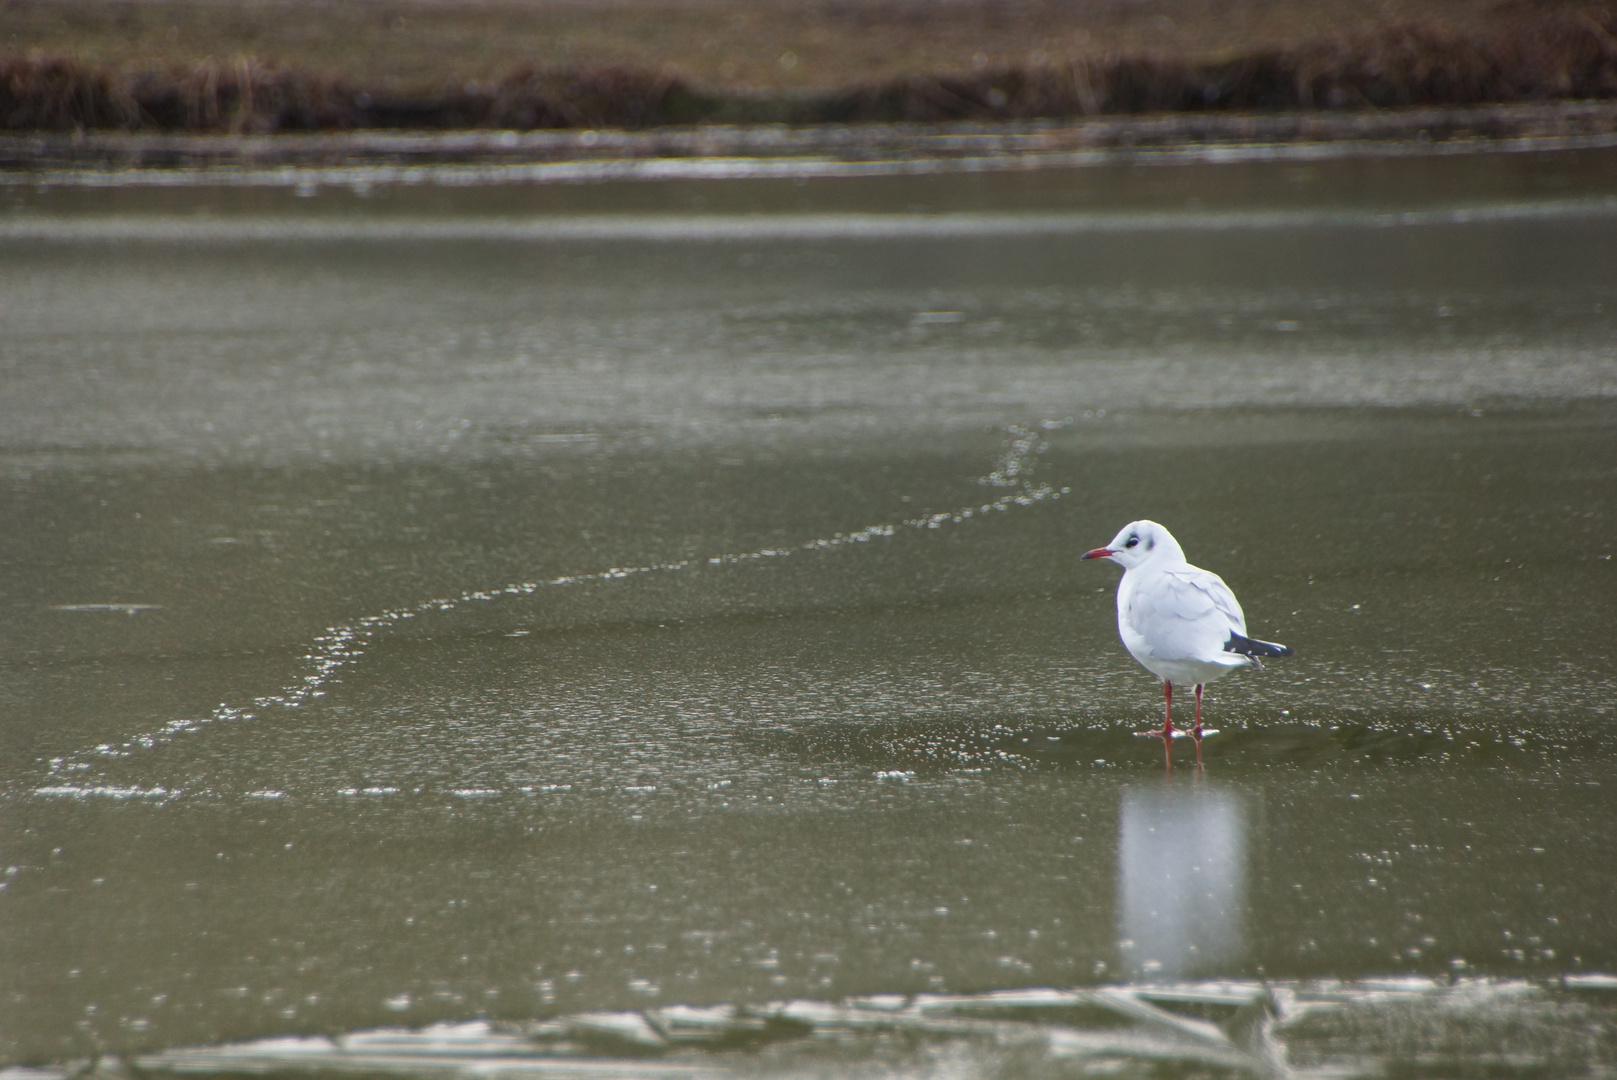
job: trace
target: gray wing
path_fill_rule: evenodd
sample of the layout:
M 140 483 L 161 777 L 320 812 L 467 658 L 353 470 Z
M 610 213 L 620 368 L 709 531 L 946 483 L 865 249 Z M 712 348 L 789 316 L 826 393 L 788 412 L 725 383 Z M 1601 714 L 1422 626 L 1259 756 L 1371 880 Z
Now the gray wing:
M 1216 611 L 1228 620 L 1229 628 L 1246 637 L 1246 624 L 1243 611 L 1236 597 L 1224 581 L 1217 574 L 1191 566 L 1185 570 L 1169 572 L 1168 576 L 1184 582 L 1194 591 L 1206 597 Z
M 1232 631 L 1245 636 L 1244 615 L 1237 600 L 1226 584 L 1215 574 L 1191 567 L 1179 570 L 1161 572 L 1135 591 L 1125 615 L 1130 627 L 1155 656 L 1165 659 L 1208 659 L 1222 653 Z

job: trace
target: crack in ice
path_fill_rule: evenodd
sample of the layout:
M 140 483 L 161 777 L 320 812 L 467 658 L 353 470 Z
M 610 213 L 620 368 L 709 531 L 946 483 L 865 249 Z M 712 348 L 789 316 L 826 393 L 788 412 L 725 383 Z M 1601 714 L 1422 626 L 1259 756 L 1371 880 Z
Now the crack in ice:
M 66 774 L 91 770 L 90 758 L 125 758 L 172 742 L 181 735 L 197 733 L 213 723 L 256 719 L 261 711 L 276 707 L 295 710 L 311 699 L 322 697 L 335 674 L 360 660 L 376 637 L 397 624 L 435 612 L 448 612 L 465 604 L 533 594 L 545 588 L 618 581 L 641 575 L 680 572 L 699 565 L 726 566 L 787 557 L 797 553 L 832 550 L 896 536 L 903 530 L 934 530 L 989 515 L 1058 499 L 1072 490 L 1028 479 L 1048 446 L 1039 433 L 1065 427 L 1071 420 L 1038 423 L 1037 430 L 1015 424 L 1006 429 L 1010 438 L 991 471 L 976 481 L 983 486 L 1015 489 L 988 501 L 810 540 L 797 544 L 638 566 L 614 567 L 588 573 L 559 575 L 545 580 L 514 583 L 491 589 L 468 590 L 454 597 L 440 597 L 380 612 L 330 627 L 313 639 L 311 651 L 301 657 L 310 667 L 278 692 L 259 696 L 243 707 L 222 703 L 207 716 L 171 720 L 152 732 L 139 734 L 119 744 L 103 743 L 86 752 L 50 760 L 46 784 L 34 790 L 37 795 L 105 794 L 115 789 L 103 786 L 62 784 Z M 161 788 L 140 793 L 178 794 Z

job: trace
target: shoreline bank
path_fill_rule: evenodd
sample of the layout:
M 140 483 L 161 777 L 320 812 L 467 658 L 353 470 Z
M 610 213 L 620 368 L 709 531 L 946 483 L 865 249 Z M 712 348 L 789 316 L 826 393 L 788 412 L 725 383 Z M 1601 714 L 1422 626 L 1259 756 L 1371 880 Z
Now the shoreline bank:
M 76 49 L 52 53 L 36 44 L 0 57 L 0 131 L 258 135 L 329 132 L 416 131 L 662 130 L 671 128 L 966 123 L 993 124 L 1133 118 L 1167 113 L 1187 119 L 1292 111 L 1304 116 L 1373 114 L 1415 108 L 1473 108 L 1617 99 L 1617 11 L 1605 4 L 1583 7 L 1496 8 L 1470 24 L 1405 19 L 1351 32 L 1318 32 L 1277 43 L 1252 40 L 1225 52 L 1164 40 L 1117 50 L 1058 38 L 1018 59 L 940 57 L 931 67 L 906 70 L 861 64 L 829 68 L 812 84 L 753 85 L 705 77 L 691 50 L 673 47 L 655 58 L 551 61 L 536 57 L 494 73 L 451 50 L 434 85 L 405 86 L 386 76 L 329 57 L 321 67 L 246 51 L 217 51 L 167 68 L 135 53 L 99 63 Z M 12 49 L 29 43 L 11 34 Z

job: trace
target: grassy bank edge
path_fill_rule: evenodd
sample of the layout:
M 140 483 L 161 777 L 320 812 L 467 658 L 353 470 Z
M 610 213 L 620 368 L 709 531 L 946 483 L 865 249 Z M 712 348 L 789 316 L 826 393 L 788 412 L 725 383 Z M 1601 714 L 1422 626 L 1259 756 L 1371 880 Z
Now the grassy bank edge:
M 611 66 L 574 70 L 519 68 L 498 81 L 456 83 L 433 95 L 397 96 L 332 75 L 261 64 L 251 57 L 203 62 L 183 71 L 117 71 L 50 56 L 0 58 L 0 132 L 181 132 L 243 134 L 328 131 L 577 130 L 718 126 L 866 124 L 1033 121 L 1167 113 L 1197 115 L 1260 112 L 1354 113 L 1427 106 L 1457 107 L 1516 103 L 1617 99 L 1617 10 L 1599 6 L 1524 9 L 1477 28 L 1458 30 L 1437 24 L 1411 23 L 1210 59 L 1148 52 L 1119 55 L 1074 55 L 1041 63 L 856 83 L 829 91 L 725 91 L 696 86 L 676 72 Z

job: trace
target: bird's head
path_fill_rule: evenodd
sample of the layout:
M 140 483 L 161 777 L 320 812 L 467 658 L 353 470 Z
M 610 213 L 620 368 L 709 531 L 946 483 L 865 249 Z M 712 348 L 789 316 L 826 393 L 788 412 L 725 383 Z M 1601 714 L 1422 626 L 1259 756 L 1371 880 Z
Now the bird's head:
M 1106 558 L 1128 569 L 1138 566 L 1150 559 L 1167 556 L 1183 561 L 1183 553 L 1175 539 L 1164 526 L 1149 520 L 1139 520 L 1125 526 L 1107 546 L 1090 550 L 1083 555 L 1082 559 Z

